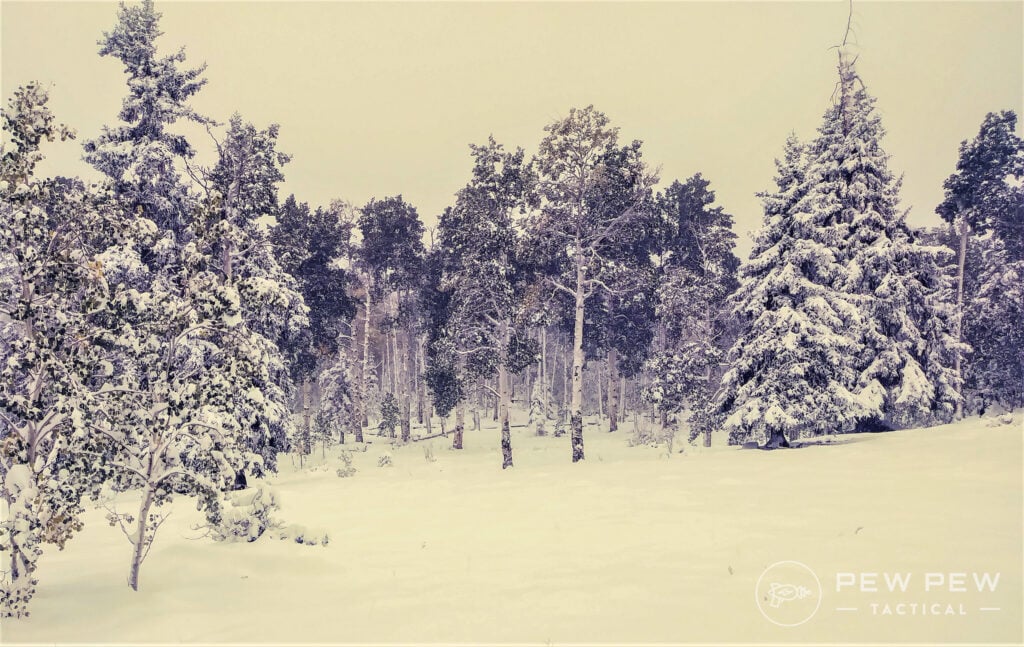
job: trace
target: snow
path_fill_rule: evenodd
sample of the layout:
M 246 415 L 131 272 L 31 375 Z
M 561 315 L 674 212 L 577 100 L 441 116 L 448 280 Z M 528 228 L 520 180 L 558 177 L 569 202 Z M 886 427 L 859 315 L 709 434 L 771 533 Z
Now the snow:
M 445 438 L 395 448 L 376 436 L 366 450 L 347 444 L 357 474 L 345 479 L 335 473 L 343 464 L 337 447 L 314 451 L 302 469 L 282 455 L 280 473 L 268 480 L 283 506 L 275 514 L 287 528 L 253 542 L 216 543 L 194 528 L 204 521 L 193 500 L 177 499 L 143 566 L 138 594 L 126 587 L 130 545 L 103 520 L 103 509 L 85 513 L 86 529 L 61 552 L 48 548 L 36 573 L 40 582 L 30 618 L 4 621 L 0 642 L 154 643 L 555 642 L 821 642 L 825 641 L 1018 642 L 1022 641 L 1022 412 L 1006 420 L 974 419 L 938 428 L 833 437 L 798 449 L 770 451 L 686 446 L 685 452 L 666 456 L 664 447 L 628 447 L 630 422 L 612 435 L 591 424 L 586 428 L 587 461 L 572 465 L 568 438 L 534 437 L 522 426 L 526 413 L 515 411 L 513 434 L 515 468 L 502 471 L 497 429 L 465 432 L 466 449 L 456 453 Z M 966 604 L 969 615 L 881 617 L 835 610 L 847 598 L 834 593 L 837 572 L 940 572 L 1001 572 L 997 591 L 982 599 L 975 593 L 917 594 L 907 601 Z M 765 621 L 755 605 L 754 587 L 767 566 L 784 559 L 804 562 L 819 575 L 824 593 L 819 612 L 805 625 L 786 629 Z M 298 545 L 295 538 L 303 533 L 330 537 L 326 545 Z M 1002 609 L 984 615 L 974 610 L 981 604 Z M 377 467 L 382 455 L 391 456 L 391 468 Z

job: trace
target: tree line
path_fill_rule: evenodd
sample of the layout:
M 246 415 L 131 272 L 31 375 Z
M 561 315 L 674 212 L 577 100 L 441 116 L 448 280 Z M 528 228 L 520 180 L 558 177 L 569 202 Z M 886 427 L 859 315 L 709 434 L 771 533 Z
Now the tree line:
M 812 141 L 786 140 L 750 259 L 742 265 L 734 252 L 733 217 L 717 204 L 709 180 L 698 174 L 662 188 L 638 141 L 624 141 L 607 116 L 592 106 L 577 108 L 545 127 L 533 156 L 490 140 L 469 147 L 468 180 L 430 230 L 402 195 L 317 206 L 277 195 L 290 156 L 277 150 L 278 126 L 257 127 L 235 114 L 224 125 L 194 111 L 188 102 L 205 85 L 204 67 L 187 67 L 184 51 L 158 56 L 159 15 L 150 1 L 121 7 L 115 29 L 102 35 L 99 53 L 123 64 L 129 88 L 115 123 L 84 143 L 84 159 L 102 174 L 101 182 L 36 176 L 43 143 L 76 136 L 47 109 L 47 93 L 39 82 L 18 88 L 3 112 L 0 250 L 0 539 L 4 552 L 0 615 L 25 616 L 43 543 L 62 545 L 80 529 L 84 502 L 110 491 L 138 493 L 138 509 L 108 516 L 130 542 L 129 585 L 134 589 L 169 500 L 194 496 L 212 525 L 222 518 L 225 493 L 273 471 L 285 451 L 301 460 L 320 446 L 382 437 L 398 443 L 445 433 L 460 450 L 466 431 L 490 415 L 498 424 L 503 469 L 514 465 L 510 410 L 527 410 L 531 433 L 568 437 L 568 458 L 585 459 L 584 415 L 599 414 L 612 432 L 631 418 L 636 440 L 671 440 L 678 427 L 707 444 L 718 430 L 734 442 L 773 448 L 819 434 L 929 425 L 978 411 L 1024 404 L 1024 344 L 1021 339 L 1024 150 L 1012 111 L 989 114 L 975 139 L 964 142 L 938 211 L 949 227 L 915 231 L 899 206 L 900 181 L 888 167 L 880 117 L 852 62 L 841 53 L 836 93 Z M 216 163 L 202 167 L 191 142 L 172 126 L 193 123 L 215 134 Z

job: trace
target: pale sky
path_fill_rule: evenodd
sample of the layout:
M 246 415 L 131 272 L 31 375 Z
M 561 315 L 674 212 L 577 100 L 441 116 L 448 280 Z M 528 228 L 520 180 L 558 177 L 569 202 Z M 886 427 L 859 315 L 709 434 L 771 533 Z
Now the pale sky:
M 274 122 L 281 124 L 280 150 L 293 155 L 282 191 L 318 206 L 338 197 L 360 205 L 370 198 L 401 193 L 430 225 L 470 176 L 469 143 L 482 143 L 490 133 L 509 148 L 521 146 L 531 155 L 543 135 L 543 127 L 575 106 L 595 105 L 620 126 L 623 139 L 643 139 L 646 161 L 661 169 L 662 184 L 700 172 L 710 180 L 721 205 L 736 217 L 741 259 L 750 248 L 748 232 L 760 226 L 761 210 L 755 192 L 772 187 L 773 162 L 790 130 L 805 139 L 813 137 L 836 83 L 834 44 L 841 41 L 848 11 L 846 2 L 507 3 L 157 2 L 165 34 L 158 43 L 163 54 L 184 45 L 191 65 L 206 61 L 208 84 L 193 100 L 194 108 L 224 123 L 234 110 L 261 127 Z M 881 111 L 892 169 L 905 175 L 902 197 L 914 224 L 938 222 L 933 212 L 942 195 L 942 180 L 954 169 L 959 142 L 975 135 L 986 112 L 1024 106 L 1024 2 L 868 2 L 858 1 L 853 12 L 859 72 Z M 79 142 L 48 146 L 44 172 L 92 176 L 81 158 L 80 142 L 114 121 L 126 89 L 120 62 L 98 56 L 96 40 L 116 23 L 116 3 L 9 2 L 0 3 L 3 104 L 17 86 L 34 79 L 50 84 L 51 106 L 59 119 L 78 130 Z M 193 143 L 209 159 L 212 143 L 199 137 Z

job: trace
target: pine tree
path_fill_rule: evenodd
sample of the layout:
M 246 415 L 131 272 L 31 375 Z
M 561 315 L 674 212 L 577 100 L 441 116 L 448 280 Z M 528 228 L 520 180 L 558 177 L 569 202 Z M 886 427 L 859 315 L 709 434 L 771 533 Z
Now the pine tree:
M 833 285 L 852 296 L 865 317 L 858 341 L 862 346 L 858 379 L 850 388 L 865 396 L 864 402 L 872 401 L 874 410 L 860 425 L 869 428 L 897 428 L 949 421 L 959 400 L 960 382 L 952 367 L 958 348 L 953 332 L 953 311 L 941 299 L 948 290 L 941 267 L 941 249 L 919 246 L 899 209 L 900 181 L 888 170 L 888 157 L 880 144 L 885 133 L 871 97 L 846 57 L 840 57 L 840 99 L 827 113 L 815 144 L 810 199 L 831 210 L 846 235 L 836 248 L 848 271 Z
M 238 328 L 234 337 L 239 354 L 233 360 L 236 379 L 250 381 L 254 389 L 240 389 L 232 404 L 236 418 L 250 431 L 248 442 L 250 448 L 261 456 L 266 469 L 275 469 L 277 452 L 286 448 L 289 431 L 287 396 L 291 386 L 285 354 L 280 350 L 301 337 L 308 326 L 308 311 L 295 279 L 284 271 L 277 260 L 262 221 L 279 214 L 277 186 L 284 178 L 279 168 L 290 159 L 276 150 L 278 127 L 273 125 L 263 131 L 243 122 L 238 114 L 232 116 L 224 142 L 218 145 L 219 160 L 206 179 L 206 188 L 215 205 L 204 222 L 197 223 L 199 248 L 211 264 L 209 269 L 220 274 L 222 284 L 237 289 L 244 326 Z
M 111 523 L 120 525 L 132 547 L 128 584 L 137 591 L 141 566 L 164 518 L 158 510 L 178 493 L 198 497 L 212 524 L 219 521 L 220 494 L 233 487 L 242 472 L 260 473 L 266 466 L 260 456 L 249 449 L 250 432 L 236 416 L 236 401 L 261 399 L 262 367 L 247 345 L 238 287 L 224 280 L 222 265 L 207 255 L 204 224 L 216 220 L 223 205 L 212 197 L 200 200 L 178 174 L 175 164 L 187 162 L 193 151 L 186 139 L 165 129 L 180 118 L 207 123 L 184 104 L 201 86 L 200 69 L 182 72 L 177 69 L 185 54 L 156 58 L 159 15 L 148 1 L 139 6 L 121 6 L 117 27 L 102 38 L 100 53 L 121 59 L 129 74 L 129 93 L 120 116 L 125 125 L 105 130 L 99 139 L 86 143 L 86 159 L 105 174 L 119 206 L 123 235 L 112 239 L 99 257 L 110 293 L 108 312 L 95 343 L 115 357 L 119 382 L 104 391 L 103 414 L 91 428 L 104 441 L 115 489 L 140 491 L 137 514 L 111 512 Z
M 716 196 L 709 189 L 709 182 L 698 174 L 683 183 L 675 181 L 659 199 L 666 228 L 658 249 L 661 258 L 659 287 L 657 293 L 657 315 L 664 332 L 665 346 L 648 364 L 651 380 L 644 395 L 665 413 L 674 414 L 689 406 L 691 435 L 705 434 L 705 444 L 709 444 L 711 427 L 710 404 L 721 378 L 721 369 L 734 324 L 728 299 L 737 286 L 736 273 L 739 263 L 733 252 L 735 235 L 732 231 L 732 217 L 719 206 L 713 206 Z
M 415 297 L 419 292 L 425 253 L 422 237 L 425 230 L 416 210 L 399 195 L 379 200 L 373 199 L 362 208 L 358 223 L 362 238 L 361 260 L 372 277 L 372 284 L 389 312 L 381 326 L 386 330 L 390 348 L 392 388 L 399 406 L 402 441 L 407 443 L 411 436 L 411 405 L 415 355 L 418 344 L 419 313 Z
M 277 261 L 285 272 L 294 278 L 308 311 L 309 326 L 296 335 L 289 336 L 281 342 L 293 380 L 300 385 L 299 398 L 304 420 L 302 428 L 295 432 L 309 436 L 314 415 L 311 399 L 314 383 L 325 362 L 334 362 L 341 350 L 341 339 L 355 313 L 355 306 L 347 291 L 350 275 L 340 264 L 347 252 L 352 232 L 337 210 L 318 208 L 312 211 L 306 203 L 297 203 L 293 195 L 288 197 L 281 208 L 277 222 L 271 232 L 270 238 Z M 300 443 L 300 450 L 304 451 L 306 443 Z
M 169 127 L 181 121 L 210 126 L 212 120 L 197 113 L 186 103 L 207 82 L 202 76 L 206 66 L 190 69 L 179 69 L 186 57 L 183 49 L 172 55 L 159 57 L 156 48 L 161 14 L 154 10 L 153 0 L 144 0 L 138 5 L 120 4 L 117 26 L 110 32 L 105 32 L 99 52 L 101 56 L 113 56 L 123 63 L 128 79 L 129 94 L 124 100 L 119 116 L 123 123 L 113 128 L 105 127 L 99 138 L 85 142 L 85 160 L 110 179 L 115 194 L 124 202 L 126 212 L 132 215 L 142 213 L 160 228 L 180 236 L 186 228 L 191 207 L 187 186 L 181 181 L 177 165 L 193 158 L 194 150 L 185 137 L 171 131 Z
M 855 336 L 863 318 L 849 296 L 831 287 L 846 273 L 843 264 L 833 251 L 845 238 L 834 217 L 835 210 L 817 209 L 818 204 L 808 198 L 817 177 L 810 174 L 804 148 L 793 136 L 787 140 L 783 160 L 777 160 L 776 192 L 762 194 L 765 215 L 748 262 L 740 269 L 740 285 L 733 298 L 737 315 L 745 326 L 730 351 L 731 368 L 723 377 L 722 387 L 716 399 L 716 413 L 720 415 L 733 443 L 755 442 L 764 447 L 786 446 L 800 436 L 852 430 L 865 413 L 865 406 L 850 389 L 858 374 L 850 359 L 861 351 Z
M 737 301 L 750 326 L 734 347 L 735 367 L 725 376 L 726 387 L 719 403 L 736 440 L 745 441 L 751 434 L 761 444 L 778 445 L 798 434 L 900 427 L 949 420 L 960 397 L 960 382 L 952 366 L 959 347 L 953 332 L 953 313 L 943 299 L 948 291 L 940 250 L 919 245 L 898 208 L 900 183 L 888 169 L 888 157 L 879 143 L 884 133 L 870 97 L 846 53 L 840 50 L 838 98 L 826 112 L 817 138 L 804 152 L 803 161 L 794 142 L 787 144 L 786 162 L 779 164 L 778 193 L 765 196 L 766 224 L 744 273 Z M 786 351 L 773 360 L 766 352 L 774 336 L 774 343 Z
M 994 402 L 1012 408 L 1024 402 L 1024 355 L 1018 342 L 1019 314 L 1022 307 L 1014 282 L 1024 269 L 1024 187 L 1024 141 L 1015 133 L 1017 118 L 1011 110 L 986 115 L 976 138 L 961 143 L 957 169 L 945 182 L 945 200 L 935 209 L 959 234 L 957 302 L 958 320 L 957 334 L 974 349 L 962 374 L 975 408 L 983 409 Z M 961 373 L 962 353 L 957 357 L 956 370 Z M 975 254 L 975 245 L 984 248 Z

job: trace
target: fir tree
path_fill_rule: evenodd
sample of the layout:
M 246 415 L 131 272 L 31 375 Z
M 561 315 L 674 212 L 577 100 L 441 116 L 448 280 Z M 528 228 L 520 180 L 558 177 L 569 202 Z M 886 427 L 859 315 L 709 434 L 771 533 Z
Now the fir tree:
M 852 296 L 865 317 L 857 340 L 862 347 L 858 365 L 859 377 L 850 388 L 865 396 L 862 401 L 872 403 L 874 411 L 859 424 L 871 428 L 897 428 L 949 421 L 959 400 L 960 382 L 952 367 L 958 346 L 953 334 L 953 311 L 942 299 L 948 288 L 941 268 L 942 249 L 919 246 L 899 209 L 900 182 L 888 169 L 889 158 L 880 144 L 885 133 L 871 97 L 844 56 L 840 61 L 841 99 L 827 113 L 815 144 L 808 200 L 829 211 L 846 235 L 835 247 L 847 269 L 834 286 Z
M 287 397 L 291 384 L 285 355 L 281 348 L 293 343 L 302 336 L 308 325 L 308 311 L 295 279 L 284 271 L 276 259 L 266 231 L 261 222 L 279 214 L 277 186 L 284 178 L 279 168 L 290 159 L 276 150 L 277 125 L 260 131 L 236 114 L 231 118 L 225 141 L 218 145 L 219 160 L 206 179 L 206 187 L 215 206 L 207 212 L 209 217 L 197 225 L 200 249 L 211 264 L 209 269 L 220 274 L 222 284 L 237 289 L 244 326 L 238 328 L 233 338 L 239 353 L 233 360 L 237 380 L 249 379 L 253 389 L 240 389 L 232 404 L 236 418 L 250 431 L 248 442 L 250 448 L 260 454 L 267 469 L 274 469 L 277 452 L 286 448 L 289 424 Z
M 164 517 L 158 510 L 178 493 L 197 496 L 213 524 L 219 521 L 220 496 L 246 471 L 260 473 L 268 466 L 250 449 L 246 419 L 236 417 L 236 403 L 244 398 L 258 403 L 266 376 L 256 350 L 248 346 L 238 287 L 224 280 L 223 267 L 207 254 L 204 224 L 215 220 L 222 204 L 211 196 L 200 201 L 178 174 L 175 163 L 189 160 L 193 150 L 184 137 L 167 132 L 167 126 L 182 118 L 206 123 L 184 103 L 202 86 L 201 69 L 182 72 L 177 69 L 185 54 L 156 58 L 159 16 L 148 1 L 139 6 L 121 7 L 117 26 L 101 40 L 101 55 L 113 55 L 123 62 L 129 75 L 129 95 L 119 116 L 126 125 L 105 129 L 100 138 L 86 144 L 86 159 L 106 175 L 120 208 L 124 230 L 99 256 L 110 294 L 103 330 L 95 342 L 115 358 L 119 382 L 104 392 L 106 403 L 91 429 L 104 440 L 110 459 L 105 463 L 115 471 L 114 489 L 140 491 L 137 514 L 111 512 L 111 522 L 120 525 L 132 547 L 128 584 L 138 589 L 140 569 Z
M 865 407 L 850 389 L 858 374 L 850 359 L 860 351 L 854 332 L 863 319 L 849 296 L 832 288 L 845 271 L 833 249 L 845 238 L 836 228 L 832 211 L 816 210 L 808 199 L 808 189 L 814 186 L 802 145 L 793 136 L 787 140 L 783 160 L 777 160 L 776 192 L 762 194 L 765 215 L 748 262 L 740 269 L 740 285 L 734 296 L 735 311 L 745 325 L 729 353 L 731 368 L 725 375 L 715 406 L 732 443 L 754 442 L 765 447 L 787 446 L 800 436 L 852 430 L 865 413 Z

